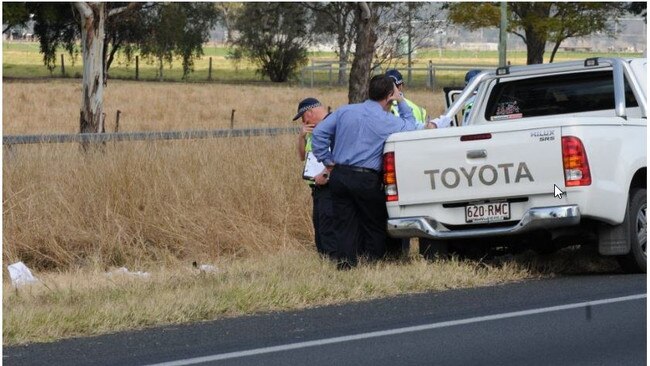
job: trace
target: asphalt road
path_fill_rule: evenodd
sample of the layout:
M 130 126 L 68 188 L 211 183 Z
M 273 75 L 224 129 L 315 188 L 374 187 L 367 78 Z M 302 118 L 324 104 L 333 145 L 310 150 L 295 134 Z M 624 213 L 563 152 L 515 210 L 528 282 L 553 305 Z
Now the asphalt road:
M 149 365 L 162 363 L 168 365 L 424 365 L 646 365 L 647 320 L 646 276 L 614 274 L 567 277 L 475 289 L 411 295 L 379 300 L 292 312 L 264 314 L 183 326 L 167 327 L 88 338 L 73 339 L 47 344 L 3 348 L 3 365 Z

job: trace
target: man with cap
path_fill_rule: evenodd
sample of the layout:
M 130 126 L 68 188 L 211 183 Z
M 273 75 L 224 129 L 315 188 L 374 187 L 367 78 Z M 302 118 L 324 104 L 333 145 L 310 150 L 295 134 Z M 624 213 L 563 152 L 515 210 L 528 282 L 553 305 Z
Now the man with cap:
M 311 179 L 305 179 L 312 191 L 313 206 L 312 215 L 315 237 L 315 242 L 318 253 L 332 257 L 334 253 L 336 244 L 333 211 L 332 206 L 331 193 L 328 184 L 328 172 L 325 170 Z M 299 103 L 297 113 L 293 119 L 293 122 L 301 118 L 302 124 L 301 130 L 298 136 L 297 147 L 298 154 L 301 161 L 305 161 L 312 150 L 312 131 L 328 114 L 327 110 L 316 98 L 305 98 Z
M 413 111 L 413 114 L 416 120 L 420 124 L 425 124 L 427 121 L 427 114 L 426 109 L 420 107 L 416 104 L 410 100 L 403 98 L 406 103 L 410 106 Z M 401 73 L 396 69 L 388 69 L 385 75 L 391 78 L 397 87 L 399 91 L 403 93 L 404 83 Z M 399 113 L 396 102 L 394 102 L 391 107 L 391 112 L 397 116 L 399 116 Z
M 381 175 L 384 144 L 389 135 L 396 132 L 420 129 L 425 127 L 416 122 L 411 109 L 391 79 L 384 75 L 376 75 L 369 82 L 369 99 L 362 103 L 352 104 L 343 106 L 324 119 L 313 131 L 313 152 L 317 159 L 325 165 L 330 174 L 329 181 L 335 216 L 335 225 L 337 229 L 337 249 L 338 269 L 349 269 L 357 264 L 357 258 L 359 254 L 367 255 L 370 260 L 380 259 L 386 252 L 386 227 L 387 213 L 383 188 L 383 180 Z M 399 117 L 389 112 L 394 100 L 398 101 Z

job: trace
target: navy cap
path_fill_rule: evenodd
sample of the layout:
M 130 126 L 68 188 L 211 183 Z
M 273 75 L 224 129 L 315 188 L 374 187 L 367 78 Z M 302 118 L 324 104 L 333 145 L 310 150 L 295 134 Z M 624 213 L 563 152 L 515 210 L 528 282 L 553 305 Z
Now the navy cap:
M 396 85 L 400 85 L 404 84 L 404 79 L 402 79 L 402 73 L 398 71 L 396 70 L 398 69 L 391 69 L 387 71 L 386 72 L 386 76 L 390 77 Z
M 403 80 L 402 75 L 397 69 L 390 69 L 386 71 L 385 75 L 393 79 L 393 80 L 396 85 L 400 85 L 403 84 Z
M 465 85 L 469 84 L 470 81 L 476 76 L 482 72 L 482 70 L 476 69 L 472 69 L 467 72 L 465 76 Z
M 308 110 L 316 107 L 321 106 L 321 104 L 317 99 L 313 98 L 306 98 L 299 103 L 297 113 L 293 120 L 294 121 L 302 117 L 303 114 Z

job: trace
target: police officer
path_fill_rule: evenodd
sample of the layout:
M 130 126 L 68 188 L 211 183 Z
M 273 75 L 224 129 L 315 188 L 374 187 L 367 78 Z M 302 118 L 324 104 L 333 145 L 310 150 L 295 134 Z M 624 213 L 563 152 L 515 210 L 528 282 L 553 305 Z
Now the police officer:
M 468 98 L 464 105 L 462 110 L 463 120 L 463 126 L 468 118 L 474 103 L 475 99 L 475 95 L 471 96 L 473 97 Z M 465 88 L 473 78 L 483 71 L 476 69 L 472 69 L 467 72 L 465 76 Z
M 427 121 L 427 113 L 425 108 L 420 107 L 416 104 L 410 100 L 404 98 L 404 101 L 411 107 L 412 111 L 417 123 L 424 125 Z M 403 93 L 404 83 L 401 73 L 396 69 L 388 69 L 385 75 L 391 78 L 397 87 L 399 91 Z M 399 116 L 399 112 L 397 106 L 397 102 L 394 102 L 391 107 L 391 112 L 397 116 Z
M 325 170 L 312 179 L 305 179 L 311 188 L 313 204 L 312 218 L 315 236 L 315 242 L 318 253 L 331 257 L 334 253 L 336 244 L 334 222 L 331 195 L 328 183 L 328 172 Z M 298 104 L 298 109 L 293 121 L 300 119 L 302 120 L 302 127 L 297 139 L 297 149 L 300 160 L 305 161 L 306 157 L 312 150 L 312 131 L 328 114 L 327 110 L 316 98 L 306 98 Z
M 389 135 L 396 132 L 420 129 L 425 127 L 416 123 L 411 109 L 391 79 L 384 75 L 376 75 L 369 82 L 369 99 L 362 103 L 346 105 L 338 109 L 322 121 L 313 131 L 313 153 L 330 171 L 329 185 L 331 190 L 337 233 L 337 247 L 336 254 L 339 269 L 348 269 L 356 265 L 358 253 L 362 253 L 372 260 L 382 258 L 386 251 L 386 227 L 387 211 L 380 172 L 382 168 L 383 146 Z M 398 103 L 399 117 L 389 112 L 394 99 Z M 337 143 L 332 147 L 334 139 Z

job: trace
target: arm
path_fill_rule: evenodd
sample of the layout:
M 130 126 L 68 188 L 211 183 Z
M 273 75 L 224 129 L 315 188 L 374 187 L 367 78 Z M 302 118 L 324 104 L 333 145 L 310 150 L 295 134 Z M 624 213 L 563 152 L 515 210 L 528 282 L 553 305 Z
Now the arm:
M 298 136 L 297 145 L 297 149 L 298 155 L 300 160 L 303 161 L 305 160 L 306 152 L 306 147 L 307 135 L 313 131 L 313 125 L 302 125 L 301 131 L 300 132 Z
M 336 121 L 338 117 L 338 110 L 331 114 L 325 119 L 318 124 L 316 128 L 314 128 L 312 138 L 312 150 L 317 160 L 326 165 L 333 165 L 334 163 L 332 154 L 330 148 L 331 143 L 336 131 Z
M 399 128 L 394 132 L 409 131 L 421 129 L 425 126 L 418 123 L 413 113 L 412 109 L 404 99 L 402 95 L 397 99 L 398 103 L 397 104 L 400 116 L 394 118 L 400 121 Z

